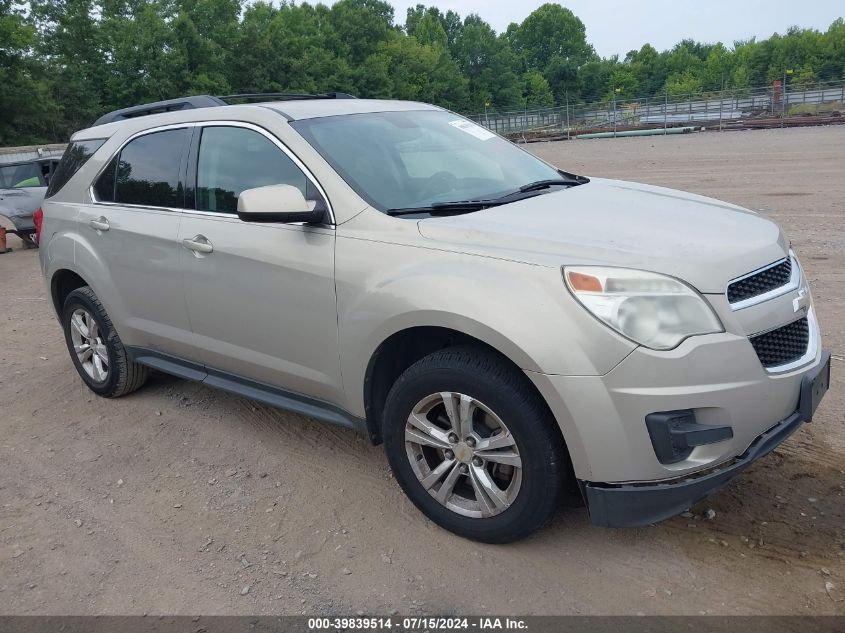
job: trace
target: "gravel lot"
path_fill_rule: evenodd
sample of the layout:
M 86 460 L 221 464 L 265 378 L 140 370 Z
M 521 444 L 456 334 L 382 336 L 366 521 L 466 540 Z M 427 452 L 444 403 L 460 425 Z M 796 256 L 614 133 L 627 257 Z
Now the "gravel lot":
M 583 509 L 561 509 L 552 525 L 524 542 L 509 546 L 484 546 L 457 538 L 426 521 L 405 498 L 391 477 L 382 450 L 352 433 L 167 376 L 156 376 L 142 391 L 118 401 L 101 400 L 89 393 L 72 368 L 59 328 L 46 299 L 35 250 L 0 254 L 0 614 L 143 614 L 375 613 L 668 614 L 845 614 L 845 279 L 845 126 L 834 127 L 532 144 L 527 148 L 564 169 L 584 174 L 643 181 L 723 198 L 771 216 L 788 232 L 809 276 L 827 347 L 834 351 L 833 386 L 812 423 L 690 515 L 644 529 L 613 530 L 591 527 Z

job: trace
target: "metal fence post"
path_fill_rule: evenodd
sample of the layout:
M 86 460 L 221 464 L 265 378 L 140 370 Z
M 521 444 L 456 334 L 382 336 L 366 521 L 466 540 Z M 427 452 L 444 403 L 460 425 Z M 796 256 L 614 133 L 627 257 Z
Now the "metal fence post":
M 664 109 L 663 107 L 664 115 L 664 135 L 666 134 L 668 119 L 668 91 L 665 92 Z
M 614 137 L 615 137 L 617 129 L 616 102 L 616 98 L 615 96 L 616 92 L 614 87 L 613 94 L 613 125 Z
M 568 89 L 566 92 L 566 124 L 567 140 L 571 139 L 570 138 L 570 120 L 569 116 L 568 93 Z
M 722 108 L 725 103 L 725 87 L 724 84 L 719 92 L 719 131 L 722 132 Z
M 525 142 L 525 126 L 526 120 L 528 117 L 528 105 L 526 102 L 525 107 L 525 108 L 522 112 L 522 141 Z
M 782 105 L 781 128 L 783 128 L 786 114 L 786 84 L 787 74 L 784 70 L 782 90 L 781 93 Z

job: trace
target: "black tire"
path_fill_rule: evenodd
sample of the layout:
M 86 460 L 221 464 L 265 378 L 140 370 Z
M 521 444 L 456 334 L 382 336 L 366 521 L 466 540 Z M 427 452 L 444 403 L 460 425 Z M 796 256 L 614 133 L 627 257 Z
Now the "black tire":
M 489 543 L 505 543 L 523 538 L 544 524 L 558 507 L 569 480 L 568 457 L 561 434 L 549 410 L 522 372 L 497 355 L 481 348 L 458 346 L 436 352 L 418 361 L 404 372 L 389 391 L 384 410 L 383 434 L 386 453 L 396 480 L 413 503 L 429 518 L 442 527 L 466 538 Z M 405 445 L 405 429 L 408 418 L 415 405 L 428 395 L 448 391 L 467 395 L 483 403 L 497 415 L 510 431 L 522 460 L 522 482 L 516 497 L 506 510 L 489 517 L 468 517 L 453 511 L 440 503 L 424 488 L 412 467 Z
M 85 286 L 73 290 L 66 298 L 62 312 L 62 325 L 71 359 L 81 378 L 92 391 L 101 397 L 114 398 L 128 394 L 140 388 L 147 380 L 149 373 L 148 368 L 130 360 L 124 347 L 108 315 L 91 287 Z M 108 359 L 108 371 L 105 380 L 99 381 L 87 373 L 74 350 L 74 345 L 71 334 L 71 319 L 74 312 L 80 308 L 85 310 L 95 319 L 100 335 L 100 339 L 105 343 Z

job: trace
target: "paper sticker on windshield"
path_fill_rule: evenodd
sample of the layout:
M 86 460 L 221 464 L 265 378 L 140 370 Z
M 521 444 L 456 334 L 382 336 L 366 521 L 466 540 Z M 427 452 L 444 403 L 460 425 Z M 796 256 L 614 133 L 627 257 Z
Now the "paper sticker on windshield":
M 488 140 L 496 136 L 495 134 L 486 129 L 467 120 L 454 120 L 448 124 L 467 133 L 483 141 Z

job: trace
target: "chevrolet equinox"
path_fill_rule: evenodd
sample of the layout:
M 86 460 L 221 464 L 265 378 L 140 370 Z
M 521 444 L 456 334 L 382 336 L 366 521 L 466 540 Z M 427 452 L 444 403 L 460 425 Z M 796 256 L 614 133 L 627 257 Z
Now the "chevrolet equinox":
M 214 96 L 193 97 L 114 111 L 73 136 L 36 218 L 42 270 L 75 368 L 88 387 L 101 397 L 119 397 L 142 387 L 150 370 L 162 371 L 362 432 L 384 447 L 395 478 L 412 502 L 434 523 L 463 536 L 496 544 L 522 538 L 548 519 L 566 492 L 581 496 L 594 524 L 638 527 L 673 516 L 709 495 L 810 420 L 829 383 L 830 355 L 823 350 L 808 283 L 786 237 L 774 222 L 733 204 L 654 186 L 574 175 L 557 169 L 486 129 L 447 110 L 421 103 L 356 99 L 333 95 L 232 104 Z

